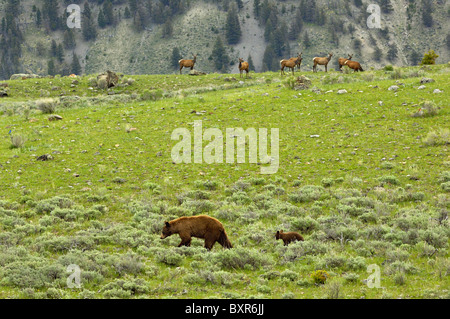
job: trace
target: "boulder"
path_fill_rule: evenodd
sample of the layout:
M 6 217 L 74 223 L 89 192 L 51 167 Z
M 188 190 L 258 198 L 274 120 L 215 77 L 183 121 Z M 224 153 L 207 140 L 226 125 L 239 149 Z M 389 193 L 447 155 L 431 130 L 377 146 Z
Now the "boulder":
M 422 84 L 426 83 L 430 83 L 435 82 L 435 80 L 431 78 L 429 78 L 423 77 L 425 78 L 422 78 L 420 83 Z
M 394 85 L 393 85 L 387 89 L 390 91 L 396 91 L 400 88 L 398 86 Z
M 11 75 L 10 80 L 27 79 L 34 78 L 38 78 L 41 76 L 34 74 L 25 74 L 19 73 L 21 74 L 15 74 Z
M 344 89 L 340 90 L 339 91 L 338 89 L 337 94 L 344 94 L 349 93 Z
M 52 155 L 48 154 L 43 154 L 45 155 L 42 155 L 36 158 L 37 161 L 46 161 L 51 160 L 53 159 Z
M 189 75 L 193 76 L 206 75 L 206 73 L 204 72 L 193 69 L 193 71 L 192 69 L 189 73 Z
M 54 115 L 49 116 L 48 119 L 50 121 L 62 120 L 63 118 L 62 116 L 54 114 Z
M 320 94 L 322 93 L 321 89 L 320 89 L 317 87 L 313 87 L 311 90 L 313 93 Z
M 108 70 L 104 73 L 99 74 L 97 77 L 97 83 L 104 83 L 104 85 L 107 88 L 113 87 L 117 85 L 119 82 L 119 76 L 114 72 Z M 105 88 L 105 87 L 103 87 L 99 85 L 99 87 L 104 88 Z
M 309 89 L 309 88 L 311 85 L 311 80 L 305 76 L 304 75 L 300 75 L 302 76 L 297 77 L 296 83 L 294 87 L 294 90 L 302 90 Z

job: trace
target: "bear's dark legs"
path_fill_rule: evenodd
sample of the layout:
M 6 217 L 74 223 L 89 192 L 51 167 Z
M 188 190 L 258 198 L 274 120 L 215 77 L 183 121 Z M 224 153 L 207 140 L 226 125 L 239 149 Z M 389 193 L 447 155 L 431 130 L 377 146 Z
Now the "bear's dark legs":
M 205 238 L 205 247 L 207 250 L 211 250 L 214 245 L 216 241 L 217 240 L 207 238 L 206 240 Z
M 186 239 L 182 239 L 181 243 L 177 246 L 179 247 L 184 246 L 190 247 L 191 243 L 191 238 L 186 238 L 188 239 L 184 238 Z

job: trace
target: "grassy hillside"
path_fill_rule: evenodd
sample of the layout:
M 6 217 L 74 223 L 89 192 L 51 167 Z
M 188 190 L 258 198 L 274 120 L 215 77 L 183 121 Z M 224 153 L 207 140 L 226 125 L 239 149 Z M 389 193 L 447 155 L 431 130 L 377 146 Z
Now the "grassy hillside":
M 291 89 L 295 78 L 272 73 L 253 74 L 241 82 L 224 73 L 193 77 L 186 75 L 124 75 L 120 86 L 106 90 L 97 89 L 92 76 L 74 78 L 62 77 L 8 81 L 9 96 L 0 99 L 0 244 L 0 298 L 391 298 L 449 298 L 448 223 L 450 168 L 449 152 L 449 64 L 421 68 L 417 67 L 359 73 L 302 73 L 312 80 L 311 89 L 298 91 Z M 203 130 L 216 127 L 225 133 L 227 128 L 278 128 L 280 133 L 280 164 L 276 175 L 261 175 L 259 164 L 174 164 L 170 152 L 177 142 L 170 139 L 175 128 L 187 128 L 192 134 L 195 120 L 202 120 Z M 213 215 L 223 223 L 234 248 L 226 251 L 217 243 L 210 253 L 203 248 L 203 240 L 193 239 L 191 247 L 178 247 L 178 234 L 161 241 L 160 234 L 164 221 L 197 214 Z M 306 240 L 285 246 L 274 238 L 279 229 L 300 232 Z M 67 288 L 67 266 L 77 264 L 81 270 L 81 289 Z M 370 289 L 367 284 L 370 264 L 380 268 L 381 287 Z M 315 283 L 311 275 L 315 270 L 325 270 L 329 276 L 324 284 Z M 55 114 L 45 114 L 37 107 L 44 105 L 56 105 Z M 418 90 L 423 77 L 435 79 Z M 26 141 L 15 149 L 12 138 Z M 35 160 L 44 153 L 52 156 L 46 161 Z M 63 120 L 48 121 L 57 113 Z

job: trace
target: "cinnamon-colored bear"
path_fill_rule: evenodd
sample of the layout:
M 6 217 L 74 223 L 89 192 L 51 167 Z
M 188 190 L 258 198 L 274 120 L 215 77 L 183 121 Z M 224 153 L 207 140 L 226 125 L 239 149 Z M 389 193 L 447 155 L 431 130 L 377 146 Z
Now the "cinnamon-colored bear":
M 166 221 L 162 231 L 161 240 L 173 234 L 179 234 L 182 242 L 177 246 L 179 247 L 184 245 L 189 247 L 191 243 L 191 237 L 201 238 L 205 239 L 205 249 L 211 250 L 215 242 L 219 242 L 224 248 L 232 248 L 232 245 L 228 238 L 224 228 L 220 221 L 212 217 L 205 215 L 201 215 L 197 216 L 181 217 L 169 222 Z

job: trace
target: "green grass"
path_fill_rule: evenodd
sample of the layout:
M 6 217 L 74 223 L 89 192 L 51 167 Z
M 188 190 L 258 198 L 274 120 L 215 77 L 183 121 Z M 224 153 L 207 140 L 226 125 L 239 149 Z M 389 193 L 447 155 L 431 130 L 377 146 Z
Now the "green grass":
M 352 74 L 303 72 L 322 93 L 290 90 L 278 73 L 251 74 L 251 79 L 239 83 L 239 75 L 157 75 L 123 76 L 135 80 L 133 84 L 102 91 L 90 86 L 89 76 L 78 78 L 79 84 L 71 87 L 73 79 L 63 78 L 9 81 L 9 97 L 0 100 L 0 246 L 0 298 L 251 298 L 449 298 L 448 223 L 445 213 L 450 205 L 447 185 L 450 168 L 448 141 L 430 145 L 423 141 L 431 131 L 444 132 L 449 122 L 449 65 L 437 65 L 426 70 L 403 68 L 399 81 L 383 70 Z M 172 132 L 177 128 L 188 128 L 192 135 L 194 120 L 202 120 L 203 130 L 210 128 L 280 128 L 280 165 L 276 175 L 262 175 L 258 164 L 172 164 Z M 201 212 L 216 217 L 224 224 L 234 248 L 226 252 L 218 243 L 210 253 L 203 249 L 203 241 L 194 238 L 190 248 L 177 248 L 178 235 L 160 241 L 159 235 L 164 221 Z M 64 119 L 52 122 L 36 106 L 35 101 L 46 97 L 61 99 L 54 112 Z M 81 267 L 83 289 L 68 289 L 66 268 L 71 263 Z M 275 231 L 300 231 L 306 241 L 285 246 L 275 239 Z M 370 289 L 364 282 L 370 275 L 365 268 L 376 263 L 381 269 L 381 288 Z M 440 109 L 433 116 L 412 117 L 425 100 Z M 310 275 L 317 270 L 326 270 L 330 277 L 325 285 L 316 285 Z M 11 137 L 21 135 L 27 140 L 21 148 L 11 148 Z M 424 76 L 436 79 L 423 90 L 416 90 Z M 36 156 L 51 153 L 53 160 L 36 161 Z M 392 85 L 399 85 L 397 92 L 387 90 Z M 336 94 L 339 89 L 347 90 L 347 94 Z M 445 93 L 432 94 L 437 87 Z M 225 81 L 234 76 L 238 81 Z

